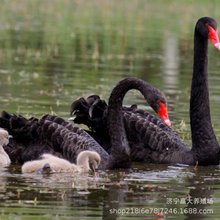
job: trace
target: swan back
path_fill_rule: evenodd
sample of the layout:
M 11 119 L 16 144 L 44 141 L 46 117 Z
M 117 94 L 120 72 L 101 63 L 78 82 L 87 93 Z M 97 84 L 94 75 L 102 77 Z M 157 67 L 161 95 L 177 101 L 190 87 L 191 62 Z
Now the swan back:
M 69 162 L 69 161 L 58 157 L 51 154 L 43 154 L 39 160 L 35 160 L 26 162 L 22 167 L 22 173 L 33 173 L 35 172 L 44 170 L 44 168 L 49 168 L 51 172 L 59 172 L 57 173 L 64 172 L 70 172 L 75 173 L 88 172 L 90 169 L 89 163 L 91 163 L 92 169 L 96 169 L 100 163 L 101 160 L 99 154 L 95 152 L 89 151 L 83 151 L 78 155 L 77 160 L 77 165 Z
M 43 154 L 39 160 L 35 160 L 26 162 L 22 167 L 22 173 L 33 173 L 41 170 L 44 169 L 45 166 L 50 169 L 51 172 L 77 172 L 78 170 L 77 166 L 74 164 L 72 164 L 68 161 L 64 159 L 58 157 L 51 154 Z

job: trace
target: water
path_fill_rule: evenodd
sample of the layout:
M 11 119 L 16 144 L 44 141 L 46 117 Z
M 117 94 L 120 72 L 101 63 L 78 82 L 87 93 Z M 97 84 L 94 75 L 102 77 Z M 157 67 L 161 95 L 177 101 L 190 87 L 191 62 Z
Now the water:
M 187 143 L 191 143 L 190 138 L 189 117 L 188 113 L 190 84 L 192 68 L 193 31 L 196 20 L 201 16 L 210 15 L 220 22 L 218 10 L 218 1 L 212 4 L 203 1 L 187 3 L 183 1 L 172 1 L 166 2 L 158 0 L 153 2 L 132 0 L 127 5 L 127 1 L 53 1 L 23 1 L 2 1 L 0 11 L 0 105 L 2 110 L 27 116 L 41 116 L 46 113 L 54 113 L 67 119 L 71 102 L 79 97 L 96 94 L 107 100 L 114 85 L 121 79 L 127 76 L 137 76 L 160 88 L 168 97 L 170 117 L 172 121 L 174 129 L 178 131 Z M 202 167 L 195 168 L 190 166 L 176 165 L 160 165 L 135 163 L 131 170 L 121 171 L 98 171 L 96 176 L 73 176 L 69 174 L 33 175 L 22 175 L 18 165 L 13 165 L 0 171 L 0 220 L 59 219 L 135 219 L 140 216 L 144 219 L 179 219 L 218 219 L 220 200 L 220 171 L 219 166 Z M 220 92 L 219 85 L 219 59 L 220 55 L 210 45 L 209 54 L 209 79 L 212 122 L 218 139 L 220 140 L 219 109 Z M 146 105 L 144 100 L 138 92 L 129 92 L 125 98 L 124 105 L 130 105 L 136 103 L 141 108 L 151 111 Z M 160 210 L 164 213 L 159 215 Z

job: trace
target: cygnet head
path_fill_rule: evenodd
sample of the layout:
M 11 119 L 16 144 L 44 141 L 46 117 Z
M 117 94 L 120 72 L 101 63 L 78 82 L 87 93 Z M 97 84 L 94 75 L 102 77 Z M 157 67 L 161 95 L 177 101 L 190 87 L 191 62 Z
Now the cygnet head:
M 89 151 L 87 150 L 85 151 L 80 152 L 78 156 L 77 157 L 77 165 L 81 166 L 86 171 L 87 169 L 87 171 L 91 169 L 94 173 L 95 171 L 98 167 L 101 161 L 101 157 L 100 156 L 97 152 L 93 151 Z
M 4 130 L 6 129 L 0 128 L 0 145 L 3 146 L 7 145 L 9 142 L 9 137 L 10 137 L 8 133 L 8 131 Z
M 51 169 L 51 167 L 49 163 L 45 163 L 47 164 L 44 164 L 42 168 L 38 169 L 37 169 L 35 173 L 38 174 L 48 174 L 54 171 Z

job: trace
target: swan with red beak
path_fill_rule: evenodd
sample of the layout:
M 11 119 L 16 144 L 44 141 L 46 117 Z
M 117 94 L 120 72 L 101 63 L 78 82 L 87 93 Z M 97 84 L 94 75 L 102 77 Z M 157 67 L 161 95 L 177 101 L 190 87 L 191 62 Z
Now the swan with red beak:
M 208 24 L 208 28 L 209 34 L 208 32 L 208 37 L 211 42 L 216 49 L 220 50 L 220 45 L 218 33 L 218 29 L 215 30 L 214 28 L 209 25 Z
M 171 126 L 171 122 L 168 115 L 168 110 L 167 105 L 160 101 L 158 101 L 159 108 L 157 112 L 157 113 L 161 119 L 167 126 Z

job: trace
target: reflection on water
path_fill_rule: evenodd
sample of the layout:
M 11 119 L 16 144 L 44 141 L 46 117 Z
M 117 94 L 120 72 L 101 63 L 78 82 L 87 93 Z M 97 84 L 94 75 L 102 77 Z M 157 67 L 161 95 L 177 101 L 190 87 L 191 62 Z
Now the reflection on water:
M 107 100 L 114 85 L 122 78 L 128 76 L 137 76 L 151 83 L 164 91 L 168 98 L 170 114 L 174 126 L 186 142 L 190 144 L 189 115 L 188 116 L 190 83 L 192 68 L 192 44 L 194 23 L 198 18 L 207 14 L 211 14 L 220 22 L 217 4 L 211 5 L 208 1 L 202 3 L 196 0 L 190 3 L 175 1 L 165 2 L 161 0 L 151 1 L 141 1 L 131 0 L 128 5 L 126 1 L 67 1 L 33 1 L 22 0 L 18 2 L 14 1 L 2 1 L 0 9 L 0 101 L 1 110 L 33 116 L 40 116 L 45 113 L 55 113 L 65 118 L 69 118 L 69 104 L 80 96 L 86 96 L 90 94 L 98 94 L 103 98 Z M 178 213 L 178 219 L 218 219 L 220 199 L 220 167 L 200 167 L 196 169 L 190 166 L 176 165 L 141 164 L 136 163 L 131 170 L 121 171 L 100 171 L 94 176 L 73 176 L 69 174 L 33 175 L 22 175 L 19 166 L 13 165 L 0 171 L 0 220 L 67 219 L 136 219 L 140 217 L 147 219 L 175 219 Z M 220 139 L 219 108 L 220 93 L 219 88 L 219 55 L 210 47 L 209 54 L 209 73 L 210 97 L 213 125 L 218 139 Z M 124 104 L 129 105 L 136 103 L 142 108 L 151 111 L 145 104 L 143 98 L 136 92 L 129 92 L 125 99 Z
M 169 88 L 167 89 L 172 89 L 174 86 L 174 93 L 179 84 L 178 80 L 179 64 L 179 58 L 178 43 L 176 37 L 173 36 L 169 34 L 165 36 L 164 49 L 164 84 Z
M 219 212 L 218 207 L 219 203 L 218 194 L 218 188 L 217 184 L 220 179 L 219 175 L 220 171 L 218 167 L 207 168 L 203 168 L 195 170 L 191 167 L 179 165 L 175 166 L 153 165 L 142 165 L 138 164 L 129 171 L 113 171 L 109 172 L 99 171 L 95 176 L 87 175 L 72 176 L 72 174 L 52 174 L 48 175 L 30 174 L 20 174 L 19 168 L 11 166 L 9 170 L 6 170 L 1 173 L 0 198 L 1 211 L 0 216 L 2 220 L 7 216 L 11 219 L 33 218 L 50 219 L 53 217 L 60 219 L 85 218 L 91 219 L 95 218 L 114 219 L 118 216 L 121 219 L 135 219 L 140 216 L 152 219 L 161 218 L 171 218 L 179 213 L 185 220 L 187 215 L 192 220 L 192 213 L 195 218 L 202 217 L 207 218 L 214 215 L 218 216 Z M 157 215 L 161 211 L 159 218 Z

